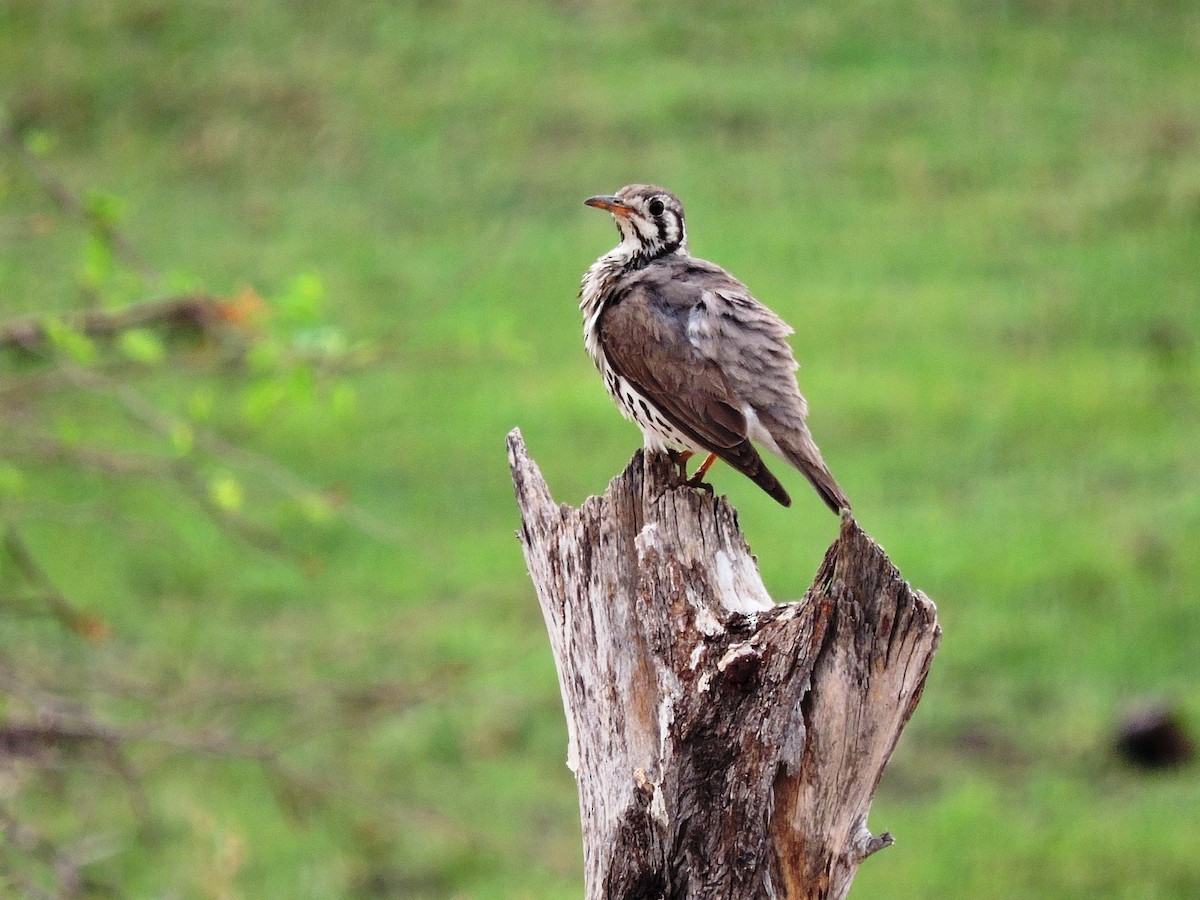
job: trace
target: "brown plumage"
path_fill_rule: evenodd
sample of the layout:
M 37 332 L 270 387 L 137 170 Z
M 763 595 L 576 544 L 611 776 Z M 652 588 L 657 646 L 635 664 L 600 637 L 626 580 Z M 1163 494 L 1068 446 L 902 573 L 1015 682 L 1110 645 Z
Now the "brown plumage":
M 751 443 L 753 439 L 800 470 L 834 512 L 850 508 L 850 502 L 828 470 L 805 423 L 808 408 L 794 377 L 797 365 L 786 338 L 792 331 L 778 316 L 754 298 L 743 284 L 720 267 L 689 255 L 682 205 L 674 195 L 658 186 L 632 185 L 611 196 L 589 198 L 587 204 L 611 211 L 622 241 L 587 271 L 580 293 L 585 322 L 585 343 L 619 408 L 642 429 L 647 446 L 715 454 L 749 477 L 782 505 L 790 505 L 790 497 Z

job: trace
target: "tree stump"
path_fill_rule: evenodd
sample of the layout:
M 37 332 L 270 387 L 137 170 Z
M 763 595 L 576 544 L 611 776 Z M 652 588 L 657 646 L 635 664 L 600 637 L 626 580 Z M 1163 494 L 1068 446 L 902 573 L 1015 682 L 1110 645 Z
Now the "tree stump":
M 639 452 L 601 497 L 591 497 L 578 509 L 555 503 L 518 430 L 508 436 L 509 460 L 522 520 L 519 533 L 552 644 L 568 727 L 568 765 L 578 781 L 584 846 L 586 896 L 589 900 L 637 898 L 844 898 L 862 859 L 893 841 L 888 833 L 874 838 L 865 826 L 871 798 L 901 732 L 917 705 L 940 635 L 934 603 L 909 587 L 883 552 L 847 514 L 804 599 L 777 606 L 769 597 L 728 501 L 685 486 L 666 455 Z

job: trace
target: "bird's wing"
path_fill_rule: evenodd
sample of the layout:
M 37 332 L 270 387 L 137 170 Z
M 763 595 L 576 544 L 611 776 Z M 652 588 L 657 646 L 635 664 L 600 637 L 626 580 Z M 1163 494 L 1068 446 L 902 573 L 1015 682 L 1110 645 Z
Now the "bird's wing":
M 652 404 L 685 436 L 696 445 L 716 454 L 755 482 L 785 506 L 790 502 L 778 480 L 771 474 L 749 439 L 741 401 L 732 388 L 718 363 L 698 352 L 687 334 L 687 307 L 681 304 L 681 284 L 654 278 L 638 279 L 618 294 L 605 310 L 599 324 L 601 346 L 610 366 Z
M 795 374 L 798 366 L 788 339 L 793 329 L 771 310 L 755 298 L 743 284 L 726 271 L 712 264 L 704 264 L 703 276 L 695 281 L 703 287 L 689 308 L 688 337 L 701 355 L 717 362 L 734 393 L 749 402 L 756 410 L 795 427 L 801 426 L 807 414 L 807 405 L 799 390 Z
M 762 428 L 752 435 L 800 470 L 834 512 L 850 507 L 849 500 L 828 469 L 806 425 L 807 405 L 795 380 L 797 365 L 787 337 L 793 330 L 771 310 L 755 299 L 739 281 L 714 265 L 711 272 L 695 282 L 705 287 L 690 309 L 687 334 L 699 353 L 706 358 L 719 360 L 720 369 L 735 396 L 745 398 Z

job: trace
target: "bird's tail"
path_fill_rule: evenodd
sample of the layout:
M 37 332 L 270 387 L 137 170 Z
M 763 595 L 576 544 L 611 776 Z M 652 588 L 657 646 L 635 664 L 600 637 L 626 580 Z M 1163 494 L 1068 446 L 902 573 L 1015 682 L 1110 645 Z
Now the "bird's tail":
M 744 440 L 734 446 L 727 448 L 716 454 L 723 460 L 749 478 L 780 504 L 786 507 L 791 505 L 791 498 L 781 483 L 766 465 L 760 454 L 748 440 Z
M 789 434 L 787 442 L 777 441 L 783 456 L 807 478 L 824 501 L 834 513 L 840 514 L 843 509 L 847 510 L 851 509 L 851 504 L 845 493 L 831 474 L 808 430 L 806 428 L 797 433 Z
M 743 470 L 754 482 L 780 504 L 786 507 L 791 506 L 791 498 L 777 478 L 767 467 L 760 457 L 758 461 L 758 465 L 750 470 Z

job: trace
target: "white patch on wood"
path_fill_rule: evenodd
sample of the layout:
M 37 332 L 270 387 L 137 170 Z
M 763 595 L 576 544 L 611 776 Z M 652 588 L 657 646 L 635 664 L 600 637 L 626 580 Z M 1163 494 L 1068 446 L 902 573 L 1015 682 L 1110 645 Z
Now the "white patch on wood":
M 640 553 L 656 546 L 657 523 L 647 523 L 640 531 L 637 538 L 639 551 Z
M 672 674 L 670 679 L 671 684 L 665 687 L 664 693 L 658 709 L 658 719 L 660 739 L 660 759 L 665 751 L 665 743 L 675 720 L 675 701 L 678 695 L 680 688 L 678 681 Z
M 719 599 L 723 608 L 730 612 L 747 615 L 773 608 L 774 604 L 761 580 L 760 576 L 752 561 L 745 553 L 735 558 L 723 549 L 718 549 L 713 556 L 713 561 L 720 595 Z
M 724 627 L 720 620 L 711 608 L 706 606 L 695 606 L 695 627 L 704 635 L 710 637 L 723 633 Z
M 648 810 L 652 818 L 656 820 L 661 826 L 665 827 L 669 826 L 669 817 L 666 808 L 664 791 L 656 789 L 653 797 L 649 805 Z
M 882 551 L 848 516 L 803 601 L 773 608 L 730 506 L 679 486 L 665 457 L 648 457 L 613 481 L 604 497 L 574 509 L 556 504 L 517 432 L 509 436 L 509 458 L 522 521 L 520 534 L 553 651 L 568 727 L 568 762 L 579 784 L 586 900 L 604 900 L 613 885 L 694 883 L 703 886 L 703 896 L 808 896 L 805 887 L 819 885 L 821 900 L 844 900 L 860 862 L 892 840 L 888 834 L 872 837 L 866 827 L 871 796 L 905 723 L 912 715 L 940 636 L 934 604 L 906 583 Z M 690 789 L 700 783 L 726 787 L 728 800 Z M 713 740 L 738 748 L 733 757 L 713 752 Z M 648 851 L 679 847 L 681 856 Z M 736 847 L 738 867 L 727 864 Z
M 573 773 L 578 775 L 579 758 L 578 741 L 575 731 L 574 724 L 568 716 L 567 724 L 568 738 L 566 766 Z
M 748 642 L 744 642 L 732 646 L 722 657 L 717 664 L 717 670 L 722 673 L 731 665 L 744 659 L 759 656 L 758 651 Z
M 664 791 L 661 790 L 661 771 L 669 764 L 666 759 L 672 734 L 672 729 L 675 719 L 675 700 L 678 695 L 678 684 L 677 679 L 674 689 L 665 689 L 658 710 L 659 746 L 657 772 L 659 776 L 649 808 L 650 815 L 664 827 L 669 825 L 669 817 L 666 809 Z

